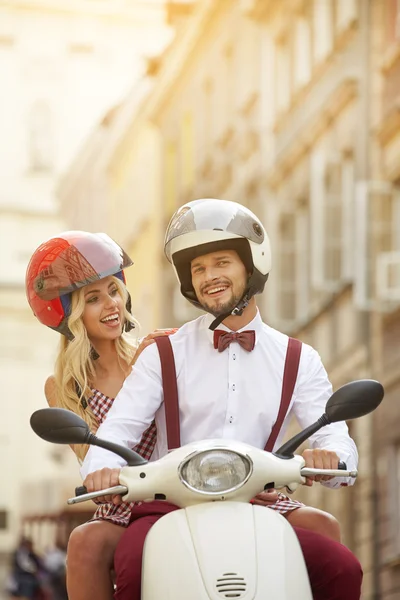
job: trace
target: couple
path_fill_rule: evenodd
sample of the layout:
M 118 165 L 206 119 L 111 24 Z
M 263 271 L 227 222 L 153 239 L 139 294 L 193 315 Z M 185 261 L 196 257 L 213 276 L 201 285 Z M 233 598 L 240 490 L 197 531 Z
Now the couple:
M 45 392 L 49 405 L 67 408 L 79 414 L 100 437 L 125 444 L 139 452 L 143 457 L 157 459 L 167 453 L 167 446 L 160 359 L 154 338 L 159 335 L 170 335 L 176 366 L 182 444 L 208 438 L 235 439 L 264 449 L 279 412 L 288 337 L 263 323 L 257 308 L 255 295 L 263 291 L 271 266 L 271 254 L 267 233 L 258 218 L 242 205 L 224 200 L 204 199 L 190 202 L 179 209 L 171 219 L 165 238 L 165 254 L 175 270 L 184 298 L 207 313 L 177 330 L 157 331 L 147 336 L 137 349 L 126 335 L 135 325 L 123 270 L 133 263 L 125 252 L 105 234 L 69 232 L 42 244 L 35 252 L 28 267 L 26 282 L 28 299 L 33 312 L 42 323 L 62 333 L 61 344 L 54 375 L 46 381 Z M 117 600 L 140 599 L 141 555 L 146 534 L 157 518 L 177 508 L 168 502 L 158 501 L 138 505 L 123 503 L 120 497 L 106 497 L 90 522 L 72 531 L 68 549 L 68 591 L 70 600 L 111 600 L 113 592 L 111 569 L 115 569 L 117 588 L 114 596 Z M 252 501 L 282 513 L 295 529 L 305 557 L 314 598 L 318 600 L 359 600 L 363 572 L 359 562 L 340 541 L 339 526 L 332 516 L 302 504 L 276 492 L 262 492 Z M 332 388 L 317 352 L 303 343 L 296 382 L 289 410 L 275 444 L 277 449 L 292 413 L 305 428 L 323 413 Z M 309 439 L 312 449 L 303 451 L 307 466 L 336 469 L 339 460 L 345 461 L 350 470 L 357 467 L 357 450 L 344 423 L 335 423 Z M 118 457 L 98 448 L 77 446 L 72 448 L 82 464 L 81 471 L 88 492 L 118 485 L 118 473 L 124 462 Z M 323 485 L 338 487 L 342 485 L 338 480 L 321 477 Z

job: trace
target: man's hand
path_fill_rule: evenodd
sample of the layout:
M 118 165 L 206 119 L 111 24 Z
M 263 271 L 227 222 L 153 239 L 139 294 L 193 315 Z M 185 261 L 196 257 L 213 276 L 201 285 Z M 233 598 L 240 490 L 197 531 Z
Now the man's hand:
M 119 485 L 119 476 L 121 469 L 117 468 L 112 469 L 108 468 L 104 468 L 102 469 L 88 474 L 83 483 L 89 492 L 97 491 Z M 121 495 L 114 495 L 116 496 L 107 495 L 97 499 L 102 503 L 112 503 L 115 505 L 119 505 L 122 503 L 122 499 Z
M 305 466 L 310 468 L 323 469 L 338 469 L 339 458 L 335 452 L 329 450 L 319 449 L 308 449 L 303 452 L 303 457 L 305 460 Z M 319 475 L 314 477 L 307 477 L 305 485 L 312 486 L 314 481 L 326 481 L 332 479 L 332 476 L 321 476 Z

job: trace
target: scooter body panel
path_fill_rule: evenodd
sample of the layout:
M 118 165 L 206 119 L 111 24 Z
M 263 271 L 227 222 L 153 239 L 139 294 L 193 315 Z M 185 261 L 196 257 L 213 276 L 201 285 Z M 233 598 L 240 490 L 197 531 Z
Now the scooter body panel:
M 312 600 L 307 572 L 299 543 L 293 530 L 284 517 L 267 508 L 234 502 L 216 502 L 211 504 L 199 504 L 167 514 L 152 527 L 146 539 L 144 551 L 142 579 L 142 600 L 264 600 L 268 598 L 278 598 L 282 600 Z

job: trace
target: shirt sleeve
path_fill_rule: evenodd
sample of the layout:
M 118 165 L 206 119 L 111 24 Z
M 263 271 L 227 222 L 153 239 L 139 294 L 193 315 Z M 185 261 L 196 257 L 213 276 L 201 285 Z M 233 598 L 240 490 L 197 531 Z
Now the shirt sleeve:
M 325 411 L 325 406 L 332 393 L 332 386 L 318 353 L 311 346 L 304 345 L 302 352 L 306 351 L 301 359 L 298 383 L 296 387 L 293 409 L 295 415 L 303 429 L 318 420 Z M 309 438 L 310 448 L 319 448 L 334 451 L 339 456 L 340 460 L 345 462 L 348 470 L 357 470 L 358 454 L 356 446 L 349 434 L 348 428 L 345 422 L 338 422 L 325 426 Z M 343 485 L 351 485 L 355 482 L 354 478 L 335 478 L 322 483 L 325 487 L 337 488 Z
M 139 442 L 144 432 L 153 420 L 163 400 L 163 394 L 160 357 L 155 343 L 148 346 L 141 354 L 124 383 L 105 419 L 96 433 L 97 437 L 123 445 L 133 449 Z M 124 466 L 126 462 L 120 457 L 113 453 L 95 446 L 91 446 L 85 458 L 80 471 L 83 479 L 89 474 L 104 467 L 115 468 Z

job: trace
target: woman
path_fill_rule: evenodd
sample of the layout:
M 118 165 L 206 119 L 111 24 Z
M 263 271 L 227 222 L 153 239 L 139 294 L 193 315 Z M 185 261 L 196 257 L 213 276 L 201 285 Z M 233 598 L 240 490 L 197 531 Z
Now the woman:
M 92 431 L 96 430 L 105 417 L 140 351 L 150 343 L 159 332 L 149 335 L 138 349 L 124 335 L 137 324 L 132 316 L 130 298 L 125 285 L 124 269 L 133 263 L 122 249 L 106 235 L 81 232 L 67 232 L 41 245 L 33 255 L 27 270 L 26 285 L 28 300 L 34 313 L 41 322 L 63 334 L 54 374 L 46 381 L 45 392 L 49 405 L 67 408 L 79 414 L 89 425 Z M 68 547 L 67 578 L 69 600 L 86 600 L 91 597 L 97 600 L 110 600 L 114 594 L 110 576 L 115 548 L 129 521 L 132 505 L 126 503 L 119 506 L 108 504 L 100 505 L 91 521 L 75 529 L 71 534 Z M 284 514 L 292 524 L 319 530 L 337 539 L 338 535 L 337 523 L 331 516 L 274 493 L 260 495 L 253 502 L 270 505 Z M 150 459 L 156 440 L 156 429 L 153 421 L 136 449 L 145 459 Z M 88 447 L 77 445 L 72 448 L 80 461 L 84 458 Z
M 124 335 L 135 327 L 136 322 L 131 313 L 130 297 L 125 285 L 124 269 L 133 263 L 125 252 L 106 235 L 81 232 L 68 232 L 44 242 L 34 253 L 27 269 L 26 286 L 28 301 L 34 313 L 41 322 L 62 334 L 54 374 L 45 383 L 45 394 L 50 406 L 59 406 L 76 412 L 88 423 L 92 431 L 96 431 L 106 414 L 138 355 L 136 345 Z M 70 598 L 88 598 L 91 593 L 97 599 L 112 598 L 112 585 L 110 574 L 115 546 L 129 521 L 130 504 L 120 506 L 100 505 L 92 521 L 76 529 L 70 539 L 68 551 L 68 592 Z M 151 455 L 155 444 L 156 429 L 153 423 L 144 435 L 137 449 L 147 460 Z M 77 445 L 72 448 L 80 461 L 84 458 L 88 447 Z M 147 336 L 140 348 L 141 351 L 152 339 L 158 333 Z M 81 554 L 87 546 L 91 551 L 81 562 Z

